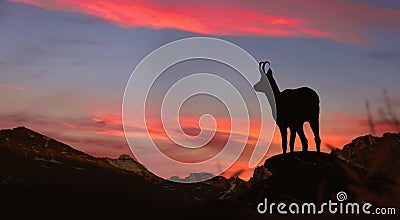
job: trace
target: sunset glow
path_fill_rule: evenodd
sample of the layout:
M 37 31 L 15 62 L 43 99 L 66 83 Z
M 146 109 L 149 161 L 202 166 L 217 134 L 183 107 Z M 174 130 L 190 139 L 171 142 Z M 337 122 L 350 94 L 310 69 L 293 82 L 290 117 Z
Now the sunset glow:
M 208 132 L 215 132 L 213 139 L 200 150 L 193 151 L 178 149 L 167 135 L 160 119 L 161 94 L 165 91 L 162 82 L 154 88 L 150 112 L 146 117 L 147 128 L 122 122 L 122 105 L 125 87 L 134 68 L 144 57 L 161 46 L 176 40 L 196 36 L 207 36 L 220 38 L 231 42 L 246 50 L 256 61 L 270 60 L 275 78 L 281 90 L 306 86 L 317 90 L 321 100 L 320 129 L 322 142 L 321 150 L 328 153 L 334 148 L 341 148 L 358 136 L 370 134 L 375 131 L 374 135 L 379 136 L 386 132 L 399 132 L 399 126 L 395 123 L 400 114 L 400 89 L 398 85 L 400 65 L 400 5 L 398 1 L 318 0 L 249 1 L 233 0 L 200 1 L 88 0 L 10 0 L 0 2 L 0 95 L 0 129 L 7 129 L 19 126 L 25 126 L 94 156 L 115 158 L 123 154 L 132 155 L 127 143 L 125 134 L 141 140 L 151 136 L 164 152 L 182 161 L 195 160 L 189 155 L 196 155 L 195 162 L 206 160 L 219 152 L 230 137 L 239 142 L 239 137 L 246 136 L 245 149 L 239 159 L 223 176 L 238 176 L 246 180 L 252 176 L 252 169 L 248 169 L 248 162 L 260 135 L 260 115 L 250 115 L 250 131 L 248 135 L 241 127 L 232 132 L 232 120 L 226 110 L 207 99 L 193 102 L 179 117 L 180 126 L 187 135 L 194 136 L 200 133 L 199 119 L 203 112 L 197 110 L 204 108 L 216 121 L 216 129 L 204 129 Z M 282 153 L 280 131 L 276 128 L 270 148 L 265 158 Z M 252 85 L 241 84 L 231 73 L 217 67 L 214 72 L 221 72 L 247 92 L 253 90 Z M 308 125 L 304 125 L 310 151 L 315 151 L 314 137 Z M 295 147 L 296 152 L 301 150 L 301 143 L 297 137 Z M 236 118 L 244 129 L 247 120 Z M 123 126 L 130 127 L 130 132 L 124 134 Z M 192 68 L 177 71 L 192 73 Z M 164 77 L 172 82 L 178 75 L 173 77 Z M 173 134 L 178 135 L 177 128 L 173 128 Z M 384 96 L 384 89 L 389 95 Z M 250 105 L 253 111 L 258 110 Z M 370 106 L 366 108 L 367 100 Z

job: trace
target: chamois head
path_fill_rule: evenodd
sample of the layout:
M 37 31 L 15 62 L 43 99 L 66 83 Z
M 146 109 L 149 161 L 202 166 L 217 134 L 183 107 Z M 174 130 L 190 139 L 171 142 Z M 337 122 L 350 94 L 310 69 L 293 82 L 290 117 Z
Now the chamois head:
M 268 76 L 272 76 L 272 71 L 270 67 L 267 72 L 266 74 L 265 71 L 265 65 L 268 63 L 269 66 L 270 64 L 269 60 L 264 62 L 260 62 L 259 65 L 259 69 L 261 76 L 261 78 L 259 82 L 254 85 L 254 87 L 255 91 L 259 92 L 263 92 L 265 93 L 267 92 L 268 84 L 269 83 L 267 77 Z

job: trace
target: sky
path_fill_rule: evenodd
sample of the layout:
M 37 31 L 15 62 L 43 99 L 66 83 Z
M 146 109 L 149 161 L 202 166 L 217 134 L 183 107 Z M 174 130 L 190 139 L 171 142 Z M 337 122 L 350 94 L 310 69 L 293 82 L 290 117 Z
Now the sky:
M 385 132 L 399 132 L 390 119 L 394 115 L 400 116 L 400 41 L 400 2 L 395 0 L 369 1 L 354 0 L 296 1 L 292 0 L 274 1 L 178 1 L 74 0 L 12 0 L 0 2 L 0 129 L 7 129 L 23 125 L 70 145 L 75 148 L 96 156 L 117 157 L 122 154 L 132 154 L 126 142 L 122 126 L 121 109 L 124 90 L 133 69 L 148 54 L 162 45 L 183 38 L 201 36 L 215 37 L 229 41 L 243 48 L 258 61 L 267 59 L 271 61 L 275 79 L 281 89 L 307 86 L 317 90 L 321 100 L 321 126 L 322 150 L 330 153 L 330 146 L 341 148 L 356 137 L 371 133 L 367 115 L 366 102 L 370 103 L 371 118 L 375 126 L 375 135 L 381 135 Z M 186 132 L 198 133 L 198 119 L 201 114 L 213 112 L 218 122 L 215 139 L 208 144 L 211 154 L 202 152 L 198 160 L 205 159 L 221 148 L 229 135 L 229 116 L 221 103 L 206 96 L 200 96 L 188 102 L 184 108 L 181 122 Z M 224 175 L 228 177 L 236 174 L 245 179 L 251 176 L 251 170 L 245 167 L 253 145 L 250 139 L 242 157 Z M 157 106 L 165 88 L 182 75 L 177 74 L 160 81 L 160 85 L 153 92 L 153 100 Z M 229 71 L 215 64 L 198 61 L 181 65 L 180 71 L 207 66 L 215 66 L 214 70 L 221 70 L 222 75 L 229 76 Z M 277 128 L 266 158 L 281 152 L 279 130 Z M 161 146 L 173 147 L 164 133 L 158 140 Z M 305 126 L 311 150 L 315 149 L 311 130 Z M 387 90 L 392 115 L 388 110 L 383 90 Z M 139 138 L 147 132 L 142 128 L 137 128 L 135 135 Z M 296 150 L 301 150 L 300 143 L 296 141 Z M 154 129 L 163 134 L 162 126 Z M 209 103 L 207 110 L 200 103 Z M 256 138 L 256 131 L 251 138 Z M 246 86 L 238 86 L 245 90 Z

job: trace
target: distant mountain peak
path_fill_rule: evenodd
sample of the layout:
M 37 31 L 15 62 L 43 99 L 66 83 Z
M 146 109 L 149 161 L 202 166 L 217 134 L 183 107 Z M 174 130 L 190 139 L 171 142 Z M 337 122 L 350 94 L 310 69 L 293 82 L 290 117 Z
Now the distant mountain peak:
M 190 173 L 189 176 L 182 178 L 181 178 L 177 176 L 173 176 L 169 178 L 170 180 L 178 182 L 199 182 L 210 179 L 215 177 L 215 175 L 211 173 L 204 172 L 201 172 L 197 173 Z
M 112 166 L 107 163 L 81 151 L 75 149 L 65 144 L 30 129 L 24 126 L 22 126 L 11 129 L 0 130 L 0 149 L 6 154 L 14 154 L 26 159 L 32 159 L 37 162 L 40 166 L 44 166 L 50 169 L 60 169 L 61 164 L 68 169 L 82 168 L 89 169 L 112 168 Z M 59 163 L 54 163 L 55 160 Z
M 27 127 L 23 126 L 19 126 L 11 129 L 5 129 L 8 130 L 16 132 L 28 132 L 35 133 L 39 134 L 39 133 Z
M 123 154 L 119 156 L 118 159 L 119 160 L 132 160 L 134 159 L 127 154 Z
M 28 128 L 22 125 L 17 127 L 16 127 L 11 130 L 18 130 L 23 129 L 30 130 L 32 130 Z

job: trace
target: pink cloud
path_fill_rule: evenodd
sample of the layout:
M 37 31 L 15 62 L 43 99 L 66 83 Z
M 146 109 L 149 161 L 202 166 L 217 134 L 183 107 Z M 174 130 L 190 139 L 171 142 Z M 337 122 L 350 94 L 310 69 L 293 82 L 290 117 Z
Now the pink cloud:
M 326 38 L 341 42 L 364 43 L 370 40 L 368 30 L 395 31 L 400 28 L 400 9 L 383 8 L 372 4 L 343 0 L 310 0 L 298 1 L 294 0 L 264 1 L 257 0 L 247 1 L 236 0 L 232 1 L 217 0 L 212 2 L 199 1 L 184 1 L 180 0 L 170 1 L 150 1 L 138 0 L 134 1 L 120 0 L 56 0 L 52 1 L 44 0 L 11 0 L 9 1 L 29 4 L 44 8 L 48 10 L 76 12 L 104 19 L 124 28 L 147 27 L 156 29 L 169 28 L 204 34 L 219 35 L 242 36 L 291 37 L 308 38 Z

